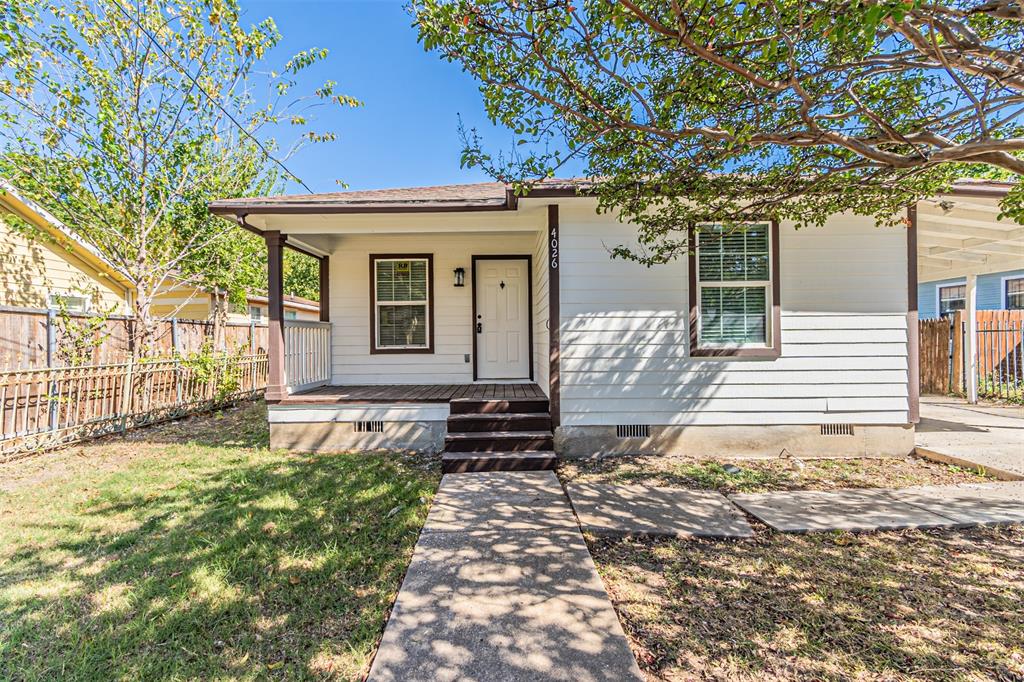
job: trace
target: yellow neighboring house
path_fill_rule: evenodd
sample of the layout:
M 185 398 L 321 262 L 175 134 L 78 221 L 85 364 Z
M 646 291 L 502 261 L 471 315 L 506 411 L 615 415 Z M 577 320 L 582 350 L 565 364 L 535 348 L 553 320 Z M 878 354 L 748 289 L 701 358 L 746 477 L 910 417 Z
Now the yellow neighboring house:
M 0 289 L 0 306 L 35 308 L 60 307 L 61 301 L 68 310 L 85 312 L 96 311 L 113 314 L 130 314 L 132 300 L 132 287 L 96 249 L 82 242 L 62 223 L 40 206 L 21 196 L 6 181 L 0 180 Z M 35 239 L 12 227 L 8 218 L 12 213 L 37 229 L 44 238 Z
M 175 286 L 157 296 L 153 305 L 153 314 L 158 317 L 174 316 L 180 319 L 195 319 L 204 320 L 213 318 L 216 298 L 213 293 L 199 287 L 185 286 Z M 266 323 L 268 316 L 268 300 L 266 296 L 248 295 L 246 307 L 228 305 L 227 322 L 232 323 L 240 323 L 255 322 L 259 324 Z M 306 320 L 320 320 L 319 304 L 315 301 L 295 296 L 285 295 L 284 300 L 284 309 L 285 319 Z
M 0 178 L 0 306 L 43 309 L 64 306 L 69 312 L 94 312 L 117 315 L 131 315 L 134 288 L 101 253 L 78 238 L 57 218 L 30 200 L 21 196 L 9 183 Z M 211 292 L 196 286 L 173 285 L 155 298 L 152 310 L 155 317 L 175 317 L 179 319 L 206 320 L 213 318 L 215 295 Z M 228 321 L 266 323 L 268 307 L 267 296 L 251 295 L 245 309 L 229 308 Z M 319 306 L 317 302 L 294 296 L 285 296 L 285 319 L 319 320 Z M 13 228 L 6 219 L 12 213 L 37 229 L 43 238 L 36 239 Z

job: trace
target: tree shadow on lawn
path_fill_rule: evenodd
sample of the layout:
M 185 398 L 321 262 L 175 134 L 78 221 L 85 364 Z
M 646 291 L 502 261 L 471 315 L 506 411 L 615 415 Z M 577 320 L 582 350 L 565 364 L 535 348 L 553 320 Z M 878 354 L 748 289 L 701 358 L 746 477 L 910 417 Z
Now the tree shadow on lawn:
M 143 481 L 137 465 L 103 479 L 86 500 L 67 509 L 16 510 L 16 527 L 0 549 L 0 679 L 46 679 L 317 678 L 357 679 L 366 669 L 409 559 L 439 475 L 434 461 L 396 453 L 348 455 L 293 455 L 228 446 L 209 450 L 216 464 L 195 470 L 184 460 L 180 477 L 166 464 Z
M 846 534 L 784 535 L 761 529 L 755 541 L 591 541 L 592 551 L 644 669 L 657 679 L 884 679 L 888 680 L 989 679 L 1024 679 L 1024 526 L 963 531 L 899 532 L 854 535 Z

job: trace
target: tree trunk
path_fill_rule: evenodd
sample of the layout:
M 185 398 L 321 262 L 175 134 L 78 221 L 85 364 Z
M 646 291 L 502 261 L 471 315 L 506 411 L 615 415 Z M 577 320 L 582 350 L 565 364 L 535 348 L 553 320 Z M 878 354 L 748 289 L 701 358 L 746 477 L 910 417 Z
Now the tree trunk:
M 218 288 L 215 288 L 211 299 L 212 303 L 213 339 L 213 351 L 226 350 L 225 333 L 225 329 L 227 321 L 228 305 L 228 296 Z
M 134 324 L 131 329 L 130 338 L 130 344 L 132 355 L 135 359 L 152 355 L 154 348 L 156 323 L 152 316 L 152 305 L 153 297 L 151 292 L 143 285 L 137 285 L 134 303 Z

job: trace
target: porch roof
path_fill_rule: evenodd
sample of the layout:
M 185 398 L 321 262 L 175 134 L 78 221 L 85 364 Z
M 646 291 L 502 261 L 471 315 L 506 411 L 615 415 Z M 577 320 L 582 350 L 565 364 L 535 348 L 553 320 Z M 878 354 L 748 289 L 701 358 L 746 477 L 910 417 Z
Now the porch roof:
M 1010 219 L 1000 216 L 999 195 L 983 190 L 977 192 L 946 195 L 920 202 L 918 209 L 918 240 L 919 280 L 924 282 L 961 277 L 970 274 L 980 275 L 1018 269 L 1024 264 L 1024 227 Z
M 219 215 L 236 215 L 265 213 L 288 214 L 377 213 L 516 210 L 518 198 L 511 184 L 497 182 L 349 191 L 298 195 L 284 195 L 217 200 L 209 204 L 210 211 Z M 588 180 L 571 178 L 567 179 L 544 179 L 535 184 L 528 195 L 534 197 L 572 197 L 586 191 L 591 184 Z
M 455 210 L 516 210 L 517 196 L 511 184 L 498 182 L 474 183 L 363 190 L 223 199 L 210 202 L 208 210 L 219 215 L 242 215 L 264 213 L 332 213 L 431 212 Z M 594 184 L 593 180 L 582 178 L 550 178 L 537 181 L 525 196 L 533 198 L 571 197 L 589 194 Z M 1015 185 L 1011 182 L 973 179 L 966 178 L 955 181 L 947 194 L 955 196 L 981 196 L 1002 197 Z

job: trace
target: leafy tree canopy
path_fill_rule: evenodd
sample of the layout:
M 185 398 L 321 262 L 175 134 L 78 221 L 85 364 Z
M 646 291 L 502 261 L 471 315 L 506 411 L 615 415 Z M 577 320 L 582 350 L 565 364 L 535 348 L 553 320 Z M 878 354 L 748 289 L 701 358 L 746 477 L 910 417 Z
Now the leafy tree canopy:
M 553 175 L 571 158 L 582 157 L 604 210 L 614 209 L 639 226 L 641 249 L 619 249 L 618 254 L 651 263 L 669 260 L 688 248 L 682 225 L 710 218 L 727 224 L 766 214 L 816 226 L 834 211 L 851 210 L 892 224 L 908 204 L 948 186 L 970 163 L 975 175 L 988 168 L 1018 179 L 1024 172 L 1024 12 L 1019 0 L 845 0 L 414 0 L 412 7 L 424 46 L 461 66 L 478 79 L 489 117 L 516 132 L 519 147 L 510 153 L 490 154 L 475 131 L 464 132 L 463 163 L 481 166 L 498 179 L 521 183 Z M 1016 188 L 1002 205 L 1006 214 L 1024 221 L 1024 189 Z
M 263 246 L 226 221 L 209 216 L 206 202 L 218 198 L 271 193 L 292 177 L 285 162 L 306 144 L 332 141 L 334 133 L 312 129 L 312 116 L 318 106 L 358 106 L 354 99 L 337 93 L 331 80 L 310 92 L 298 92 L 298 74 L 327 57 L 326 49 L 305 50 L 274 71 L 264 61 L 281 37 L 271 19 L 244 26 L 236 0 L 0 0 L 0 173 L 62 219 L 86 241 L 97 247 L 136 288 L 135 310 L 142 338 L 152 331 L 152 297 L 171 284 L 192 284 L 229 291 L 234 300 L 244 300 L 244 290 L 265 281 Z
M 305 254 L 286 249 L 284 255 L 283 288 L 285 294 L 298 296 L 319 302 L 319 262 L 314 258 Z M 266 284 L 264 275 L 264 288 Z

